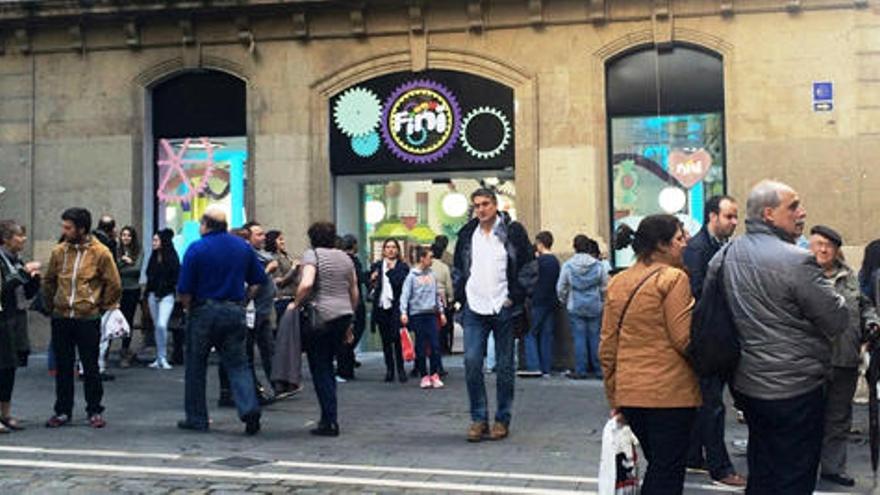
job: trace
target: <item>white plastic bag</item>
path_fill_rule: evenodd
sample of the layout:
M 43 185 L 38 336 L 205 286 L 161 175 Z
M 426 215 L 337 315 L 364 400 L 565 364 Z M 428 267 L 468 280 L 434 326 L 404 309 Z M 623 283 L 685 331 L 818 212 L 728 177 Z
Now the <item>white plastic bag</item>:
M 628 425 L 622 424 L 612 417 L 606 424 L 603 430 L 601 458 L 600 463 L 598 481 L 598 495 L 624 495 L 637 494 L 639 490 L 639 479 L 637 449 L 638 441 Z
M 102 341 L 107 341 L 129 336 L 131 332 L 128 324 L 122 312 L 118 309 L 114 309 L 104 313 L 101 320 L 102 336 Z

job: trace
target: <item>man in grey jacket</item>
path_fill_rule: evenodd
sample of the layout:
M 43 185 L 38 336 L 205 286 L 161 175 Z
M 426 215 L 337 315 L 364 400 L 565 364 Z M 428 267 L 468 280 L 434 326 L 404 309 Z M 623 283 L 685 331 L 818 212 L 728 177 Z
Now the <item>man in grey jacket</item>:
M 734 380 L 734 388 L 743 406 L 750 432 L 748 447 L 748 494 L 809 494 L 815 487 L 823 434 L 824 408 L 824 388 L 831 369 L 831 340 L 846 327 L 848 314 L 844 299 L 835 292 L 811 253 L 793 244 L 803 231 L 806 212 L 796 191 L 789 186 L 775 181 L 762 181 L 751 190 L 747 203 L 746 234 L 730 243 L 724 263 L 724 288 L 739 334 L 741 356 Z M 708 277 L 717 277 L 723 250 L 710 261 Z

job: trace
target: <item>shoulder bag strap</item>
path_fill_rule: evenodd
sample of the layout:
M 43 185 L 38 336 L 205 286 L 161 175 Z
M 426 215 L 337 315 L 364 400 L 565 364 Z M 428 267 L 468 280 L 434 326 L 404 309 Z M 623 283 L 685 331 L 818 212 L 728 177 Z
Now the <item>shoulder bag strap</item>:
M 650 279 L 661 271 L 665 269 L 665 267 L 661 267 L 656 269 L 643 278 L 636 286 L 630 295 L 626 303 L 623 308 L 617 324 L 617 333 L 619 334 L 621 330 L 624 319 L 627 311 L 631 303 L 642 286 Z

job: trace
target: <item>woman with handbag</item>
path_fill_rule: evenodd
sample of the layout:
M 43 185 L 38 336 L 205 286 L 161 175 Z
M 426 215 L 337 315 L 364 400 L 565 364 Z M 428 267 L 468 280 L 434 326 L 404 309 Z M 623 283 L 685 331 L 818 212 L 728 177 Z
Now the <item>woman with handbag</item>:
M 683 269 L 682 255 L 687 239 L 682 223 L 673 215 L 651 215 L 643 219 L 634 235 L 621 240 L 624 245 L 632 244 L 638 260 L 633 266 L 614 277 L 609 284 L 603 316 L 599 354 L 604 377 L 606 395 L 614 416 L 629 423 L 641 445 L 648 464 L 642 491 L 642 495 L 682 493 L 691 430 L 701 398 L 697 377 L 686 358 L 694 300 L 691 293 L 688 275 Z
M 11 400 L 17 367 L 27 365 L 27 358 L 30 351 L 27 323 L 28 300 L 37 295 L 40 285 L 40 262 L 24 262 L 19 256 L 23 250 L 27 239 L 25 227 L 13 221 L 7 220 L 0 222 L 0 434 L 23 429 L 18 420 L 11 416 Z
M 399 381 L 403 384 L 408 379 L 405 371 L 399 331 L 400 327 L 400 301 L 403 284 L 409 272 L 409 267 L 402 259 L 399 242 L 394 238 L 383 241 L 383 259 L 372 265 L 370 279 L 373 306 L 372 319 L 374 325 L 378 326 L 382 340 L 386 369 L 385 382 L 393 382 L 396 368 Z
M 336 229 L 334 223 L 318 222 L 309 226 L 308 235 L 312 248 L 303 254 L 301 280 L 290 309 L 302 308 L 309 320 L 303 325 L 304 340 L 312 378 L 321 409 L 321 418 L 316 428 L 310 432 L 318 436 L 338 436 L 336 385 L 333 360 L 340 344 L 353 341 L 352 320 L 359 296 L 354 265 L 346 253 L 336 248 Z
M 175 294 L 180 268 L 179 258 L 172 243 L 174 232 L 166 228 L 154 234 L 152 241 L 153 250 L 148 261 L 146 290 L 156 341 L 156 359 L 148 367 L 167 370 L 172 368 L 167 359 L 167 340 L 168 324 L 174 308 L 175 300 Z

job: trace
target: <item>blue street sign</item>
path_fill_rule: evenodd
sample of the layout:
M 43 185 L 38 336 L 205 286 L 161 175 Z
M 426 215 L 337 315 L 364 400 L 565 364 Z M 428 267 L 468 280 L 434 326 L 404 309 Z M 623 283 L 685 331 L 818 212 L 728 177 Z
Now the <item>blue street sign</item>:
M 827 101 L 833 101 L 833 82 L 813 82 L 813 98 L 814 102 Z

